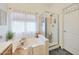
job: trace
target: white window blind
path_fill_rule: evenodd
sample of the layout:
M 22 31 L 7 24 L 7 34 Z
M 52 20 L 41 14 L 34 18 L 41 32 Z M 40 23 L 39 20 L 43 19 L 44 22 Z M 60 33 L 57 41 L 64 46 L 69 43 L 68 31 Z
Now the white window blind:
M 24 22 L 22 21 L 12 21 L 12 25 L 11 28 L 13 33 L 20 33 L 24 32 Z
M 36 33 L 36 22 L 32 21 L 31 22 L 29 21 L 25 23 L 27 24 L 25 26 L 26 28 L 26 32 L 28 33 L 32 33 L 30 34 L 35 33 Z
M 36 26 L 37 28 L 36 23 L 36 19 L 35 15 L 28 15 L 21 13 L 23 14 L 19 13 L 12 13 L 11 16 L 12 20 L 11 21 L 11 29 L 13 33 L 22 33 L 31 34 L 35 34 L 36 32 Z

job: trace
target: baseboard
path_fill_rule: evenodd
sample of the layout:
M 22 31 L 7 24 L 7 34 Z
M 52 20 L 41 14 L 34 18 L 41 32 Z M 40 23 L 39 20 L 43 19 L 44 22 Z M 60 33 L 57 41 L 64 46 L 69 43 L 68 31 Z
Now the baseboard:
M 74 55 L 71 53 L 67 50 L 63 48 L 63 50 L 67 51 L 69 54 Z

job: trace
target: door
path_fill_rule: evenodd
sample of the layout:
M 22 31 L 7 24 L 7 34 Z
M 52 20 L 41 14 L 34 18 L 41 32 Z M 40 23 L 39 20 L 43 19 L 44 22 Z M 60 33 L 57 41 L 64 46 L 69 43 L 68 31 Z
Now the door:
M 79 10 L 75 10 L 77 11 L 74 11 L 64 15 L 64 48 L 73 54 L 79 54 Z

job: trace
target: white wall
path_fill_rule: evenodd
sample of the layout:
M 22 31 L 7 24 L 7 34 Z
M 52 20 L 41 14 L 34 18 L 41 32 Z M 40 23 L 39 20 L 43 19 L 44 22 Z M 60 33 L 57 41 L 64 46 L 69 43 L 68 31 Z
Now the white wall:
M 0 39 L 2 41 L 5 40 L 5 36 L 8 29 L 8 26 L 6 25 L 0 25 L 0 36 L 2 36 L 2 40 Z M 0 9 L 6 11 L 7 10 L 7 6 L 6 8 L 7 4 L 1 4 L 0 2 Z

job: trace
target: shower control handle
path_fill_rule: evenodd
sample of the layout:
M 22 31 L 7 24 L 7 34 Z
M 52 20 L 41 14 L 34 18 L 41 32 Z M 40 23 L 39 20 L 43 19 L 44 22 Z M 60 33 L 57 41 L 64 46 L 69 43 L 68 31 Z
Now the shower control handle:
M 64 32 L 67 32 L 65 29 Z

